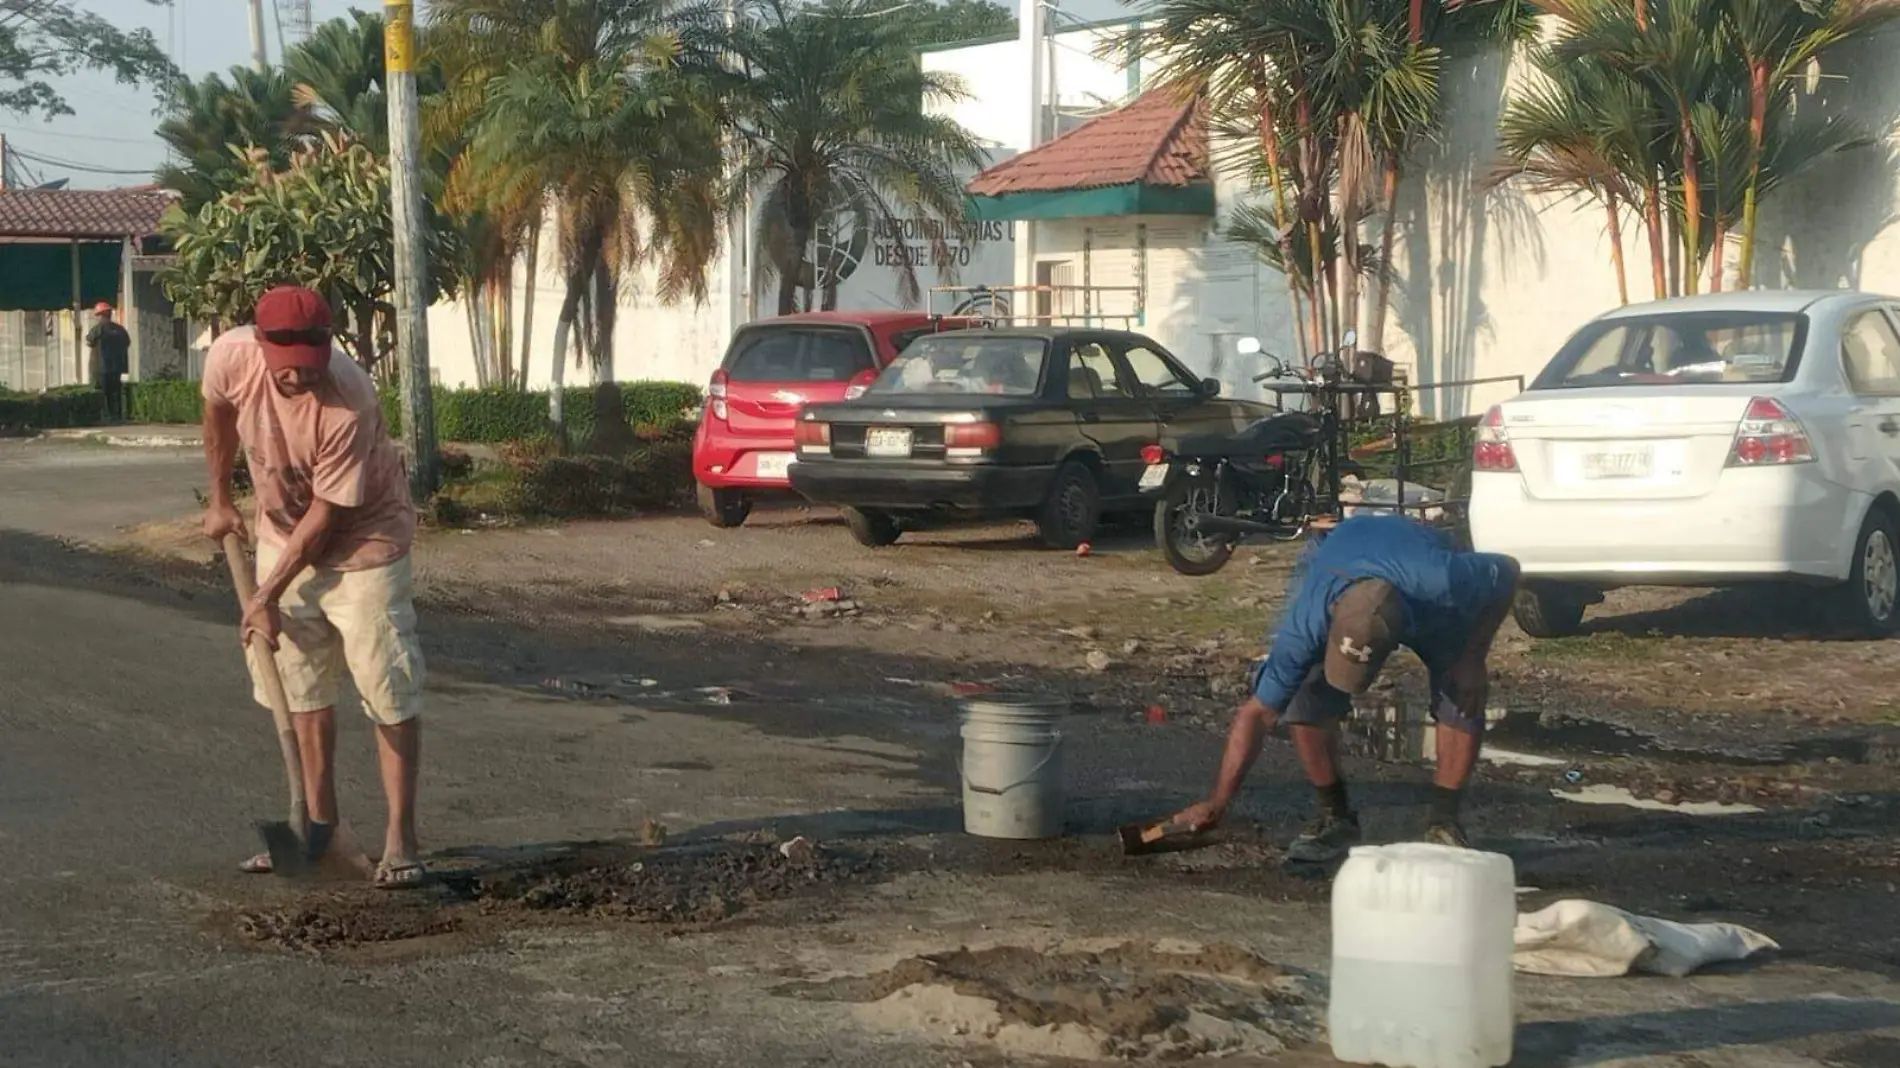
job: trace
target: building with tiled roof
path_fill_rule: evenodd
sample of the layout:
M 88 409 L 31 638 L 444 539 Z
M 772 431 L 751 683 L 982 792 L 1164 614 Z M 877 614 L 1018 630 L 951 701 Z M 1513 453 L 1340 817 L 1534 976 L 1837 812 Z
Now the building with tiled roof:
M 149 187 L 138 189 L 89 190 L 52 189 L 0 190 L 0 237 L 72 238 L 122 240 L 128 238 L 142 239 L 158 233 L 160 217 L 178 200 L 176 193 Z
M 174 319 L 173 306 L 157 278 L 169 257 L 153 254 L 164 246 L 158 238 L 161 218 L 177 201 L 176 193 L 150 186 L 110 190 L 0 189 L 0 386 L 31 391 L 90 380 L 89 359 L 82 340 L 98 304 L 111 305 L 132 336 L 131 380 L 168 368 L 190 371 L 189 326 Z
M 1212 215 L 1215 205 L 1209 165 L 1204 108 L 1198 98 L 1185 98 L 1163 87 L 1150 89 L 1129 104 L 1088 121 L 1042 145 L 1016 155 L 981 172 L 968 186 L 976 216 L 988 219 L 1037 219 L 1144 214 Z

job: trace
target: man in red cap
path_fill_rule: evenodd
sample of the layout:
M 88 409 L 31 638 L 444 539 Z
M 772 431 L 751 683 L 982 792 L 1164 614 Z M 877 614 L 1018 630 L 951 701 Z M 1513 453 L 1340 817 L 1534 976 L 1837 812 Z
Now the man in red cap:
M 304 765 L 313 849 L 321 849 L 337 819 L 333 772 L 335 704 L 346 671 L 375 726 L 382 782 L 389 808 L 385 847 L 375 878 L 380 886 L 407 887 L 423 882 L 414 818 L 424 666 L 417 639 L 410 552 L 416 521 L 402 460 L 385 426 L 374 381 L 331 341 L 331 311 L 319 293 L 286 285 L 263 294 L 255 308 L 255 325 L 233 328 L 214 341 L 203 372 L 204 426 L 212 496 L 203 531 L 216 542 L 247 527 L 233 500 L 231 478 L 239 443 L 245 450 L 256 495 L 258 593 L 245 610 L 242 634 L 261 633 L 273 642 Z M 244 862 L 245 871 L 270 871 L 267 853 Z
M 94 309 L 96 323 L 87 333 L 85 342 L 90 351 L 92 381 L 99 386 L 105 399 L 107 419 L 116 422 L 124 422 L 123 378 L 129 371 L 130 338 L 127 329 L 113 320 L 114 310 L 109 303 L 99 302 Z

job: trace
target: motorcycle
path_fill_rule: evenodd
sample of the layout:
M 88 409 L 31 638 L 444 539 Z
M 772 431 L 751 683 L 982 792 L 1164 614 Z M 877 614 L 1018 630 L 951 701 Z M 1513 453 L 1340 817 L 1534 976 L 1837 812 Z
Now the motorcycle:
M 1304 395 L 1315 399 L 1309 410 L 1284 410 L 1253 422 L 1236 434 L 1198 435 L 1145 447 L 1141 489 L 1156 499 L 1153 521 L 1156 541 L 1172 568 L 1185 575 L 1205 576 L 1222 570 L 1243 538 L 1259 535 L 1280 542 L 1300 538 L 1328 504 L 1322 495 L 1333 482 L 1333 471 L 1350 472 L 1356 465 L 1338 462 L 1340 382 L 1363 377 L 1348 371 L 1343 354 L 1355 351 L 1356 331 L 1347 330 L 1340 349 L 1314 356 L 1301 374 L 1268 353 L 1269 370 L 1253 378 L 1281 395 Z M 1263 351 L 1257 338 L 1241 338 L 1237 347 L 1242 356 L 1259 356 Z M 1368 357 L 1384 362 L 1370 353 L 1358 355 L 1353 371 L 1358 371 Z M 1370 397 L 1343 398 L 1363 404 Z

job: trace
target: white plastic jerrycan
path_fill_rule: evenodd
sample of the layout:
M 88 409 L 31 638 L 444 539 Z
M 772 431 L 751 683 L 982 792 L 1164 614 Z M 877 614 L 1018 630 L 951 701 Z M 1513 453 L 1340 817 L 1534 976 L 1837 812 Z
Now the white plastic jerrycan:
M 1402 1068 L 1500 1068 L 1512 1058 L 1514 1025 L 1512 952 L 1516 902 L 1514 866 L 1507 856 L 1422 843 L 1353 848 L 1334 882 L 1332 905 L 1332 965 L 1329 1025 L 1332 1054 L 1342 1062 Z

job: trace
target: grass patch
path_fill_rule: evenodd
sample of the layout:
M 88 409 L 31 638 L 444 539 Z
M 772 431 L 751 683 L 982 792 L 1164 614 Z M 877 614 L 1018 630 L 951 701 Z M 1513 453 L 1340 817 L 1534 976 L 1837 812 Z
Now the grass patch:
M 1535 639 L 1528 649 L 1527 655 L 1534 660 L 1553 661 L 1608 660 L 1625 661 L 1653 661 L 1666 658 L 1669 651 L 1665 641 L 1657 634 L 1634 635 L 1617 631 L 1604 631 L 1567 637 Z

